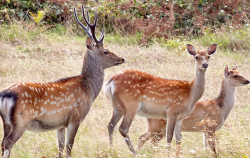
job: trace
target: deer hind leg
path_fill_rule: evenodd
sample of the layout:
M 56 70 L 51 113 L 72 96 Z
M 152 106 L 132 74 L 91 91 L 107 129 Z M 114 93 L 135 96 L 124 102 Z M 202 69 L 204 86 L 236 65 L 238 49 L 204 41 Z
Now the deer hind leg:
M 65 128 L 60 128 L 62 129 L 59 129 L 56 131 L 58 143 L 59 153 L 59 158 L 62 158 L 64 148 L 65 142 Z
M 114 108 L 113 113 L 113 115 L 108 125 L 109 139 L 111 147 L 113 144 L 113 132 L 115 127 L 123 115 L 121 111 L 118 109 Z
M 67 135 L 66 146 L 67 154 L 67 158 L 70 157 L 71 157 L 71 152 L 73 145 L 75 137 L 76 134 L 80 124 L 80 121 L 74 121 L 76 122 L 71 122 L 68 124 L 67 131 Z
M 141 135 L 138 139 L 137 148 L 136 146 L 136 151 L 140 151 L 141 148 L 143 144 L 151 138 L 153 137 L 153 135 L 147 131 L 145 133 Z
M 132 122 L 137 112 L 137 110 L 135 109 L 130 109 L 130 112 L 125 114 L 122 122 L 120 128 L 119 126 L 119 130 L 121 134 L 124 138 L 126 143 L 130 150 L 133 154 L 133 156 L 136 156 L 136 153 L 130 140 L 130 138 L 128 134 L 129 129 Z
M 155 131 L 148 131 L 150 130 L 147 131 L 139 137 L 138 142 L 136 149 L 138 151 L 140 151 L 140 149 L 147 141 L 151 139 L 151 143 L 152 143 L 154 147 L 157 147 L 160 140 L 164 137 L 165 137 L 165 133 L 161 132 Z M 165 130 L 163 131 L 165 132 Z
M 1 146 L 2 146 L 2 156 L 4 157 L 8 157 L 9 154 L 5 153 L 9 151 L 6 151 L 4 154 L 5 148 L 4 149 L 5 146 L 5 140 L 10 133 L 11 133 L 12 129 L 12 127 L 10 125 L 6 124 L 5 123 L 3 119 L 3 124 L 4 134 Z
M 4 137 L 2 141 L 2 156 L 5 158 L 9 158 L 11 149 L 12 147 L 19 139 L 23 134 L 25 131 L 27 127 L 27 125 L 24 125 L 24 126 L 20 124 L 16 126 L 12 126 L 8 124 L 5 124 L 4 127 Z
M 163 138 L 167 135 L 164 134 L 166 134 L 165 129 L 163 134 L 163 132 L 159 133 L 153 133 L 152 136 L 152 140 L 151 138 L 152 144 L 156 147 L 158 147 L 159 141 L 163 140 L 161 139 Z

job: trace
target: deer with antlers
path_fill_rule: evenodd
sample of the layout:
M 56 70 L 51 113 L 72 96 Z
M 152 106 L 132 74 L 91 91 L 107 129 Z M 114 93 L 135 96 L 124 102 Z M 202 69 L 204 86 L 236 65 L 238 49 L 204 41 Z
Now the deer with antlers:
M 88 11 L 87 14 L 87 19 L 86 19 L 83 6 L 82 7 L 83 15 L 84 19 L 87 24 L 87 28 L 78 20 L 75 8 L 74 7 L 74 12 L 76 20 L 89 36 L 86 40 L 86 45 L 87 49 L 84 58 L 82 70 L 81 74 L 77 76 L 61 79 L 53 82 L 43 83 L 16 83 L 6 88 L 0 92 L 0 114 L 3 120 L 4 136 L 2 143 L 2 152 L 3 157 L 9 157 L 11 148 L 23 134 L 27 130 L 35 132 L 44 132 L 52 130 L 56 130 L 59 148 L 59 158 L 62 157 L 65 141 L 65 130 L 67 127 L 66 149 L 67 157 L 70 157 L 74 139 L 80 124 L 89 112 L 91 105 L 99 93 L 103 85 L 104 73 L 104 69 L 124 63 L 125 60 L 111 52 L 103 46 L 104 34 L 103 30 L 101 37 L 97 40 L 95 33 L 97 19 L 97 15 L 95 15 L 95 21 L 93 25 L 90 24 Z
M 215 99 L 197 102 L 193 111 L 191 115 L 187 118 L 183 120 L 181 127 L 182 131 L 189 132 L 202 132 L 204 133 L 203 138 L 204 136 L 203 143 L 204 147 L 209 146 L 216 156 L 217 154 L 216 149 L 215 138 L 214 140 L 215 131 L 218 131 L 223 126 L 231 111 L 234 105 L 236 96 L 236 87 L 249 84 L 250 82 L 237 71 L 237 66 L 230 70 L 227 65 L 224 71 L 224 77 L 222 81 L 221 88 L 219 95 Z M 140 150 L 141 147 L 147 140 L 152 139 L 155 145 L 162 139 L 165 135 L 167 120 L 162 119 L 148 118 L 147 120 L 148 124 L 148 128 L 146 132 L 140 136 L 138 141 L 137 150 Z M 213 126 L 208 127 L 207 123 L 205 123 L 206 130 L 204 131 L 204 125 L 200 126 L 199 127 L 200 121 L 202 125 L 202 123 L 208 119 L 215 122 Z
M 201 50 L 196 52 L 194 46 L 187 44 L 187 50 L 195 59 L 195 77 L 191 81 L 169 80 L 161 78 L 142 72 L 134 70 L 127 70 L 112 77 L 104 86 L 104 92 L 112 104 L 113 108 L 113 115 L 108 125 L 110 143 L 112 146 L 113 132 L 116 125 L 123 115 L 123 120 L 119 128 L 120 132 L 125 139 L 126 143 L 133 155 L 137 155 L 133 147 L 128 134 L 130 126 L 136 114 L 137 115 L 149 118 L 160 118 L 168 120 L 166 130 L 168 150 L 175 130 L 176 141 L 179 146 L 181 141 L 181 126 L 182 120 L 191 114 L 196 103 L 201 97 L 205 88 L 205 74 L 208 64 L 210 55 L 214 54 L 218 44 L 212 44 L 207 51 Z M 176 154 L 179 155 L 179 147 L 178 148 Z

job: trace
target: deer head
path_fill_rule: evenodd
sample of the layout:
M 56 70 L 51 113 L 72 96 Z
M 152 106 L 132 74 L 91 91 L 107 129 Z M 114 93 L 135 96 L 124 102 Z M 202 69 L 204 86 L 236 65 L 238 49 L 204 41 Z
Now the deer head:
M 248 80 L 244 77 L 237 71 L 236 71 L 238 66 L 236 66 L 231 70 L 230 71 L 228 66 L 229 65 L 227 65 L 224 71 L 224 74 L 226 82 L 235 87 L 240 86 L 246 85 L 250 83 L 250 81 Z
M 208 47 L 207 51 L 203 51 L 201 50 L 196 52 L 194 46 L 190 44 L 187 44 L 187 50 L 189 53 L 190 54 L 194 56 L 196 61 L 196 66 L 198 69 L 199 70 L 205 70 L 209 67 L 208 66 L 210 55 L 214 54 L 216 52 L 217 44 L 213 44 Z
M 82 4 L 82 7 L 83 17 L 87 25 L 87 27 L 84 26 L 79 20 L 77 16 L 76 10 L 74 7 L 74 13 L 76 20 L 81 27 L 85 30 L 89 37 L 87 37 L 86 42 L 87 53 L 89 53 L 97 62 L 95 63 L 99 63 L 104 69 L 107 68 L 124 63 L 125 61 L 123 58 L 119 57 L 115 54 L 110 51 L 103 46 L 104 34 L 104 30 L 102 30 L 102 32 L 101 37 L 97 40 L 95 33 L 95 31 L 97 20 L 97 14 L 95 14 L 95 20 L 93 25 L 90 24 L 89 14 L 87 10 L 87 17 L 86 19 L 84 8 Z

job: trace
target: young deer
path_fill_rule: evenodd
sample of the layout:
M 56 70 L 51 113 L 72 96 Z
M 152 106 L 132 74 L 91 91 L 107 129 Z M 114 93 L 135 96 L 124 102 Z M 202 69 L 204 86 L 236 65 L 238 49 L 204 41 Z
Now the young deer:
M 249 80 L 245 78 L 236 71 L 237 67 L 229 71 L 228 67 L 227 65 L 224 72 L 224 76 L 221 87 L 221 90 L 219 94 L 216 99 L 197 102 L 193 111 L 191 115 L 187 118 L 183 120 L 181 130 L 187 132 L 203 132 L 204 136 L 203 143 L 205 148 L 208 143 L 212 151 L 216 154 L 216 149 L 214 137 L 216 131 L 222 127 L 234 105 L 235 99 L 236 87 L 249 84 Z M 147 140 L 152 139 L 155 144 L 162 139 L 165 135 L 167 121 L 163 119 L 148 118 L 148 128 L 146 132 L 140 136 L 138 142 L 137 148 L 139 151 L 141 147 Z M 197 126 L 197 122 L 198 123 L 206 119 L 215 120 L 216 126 L 212 128 L 210 127 L 206 127 L 207 131 L 204 131 L 202 126 Z
M 197 51 L 196 53 L 194 46 L 187 44 L 187 51 L 195 57 L 195 78 L 190 81 L 170 80 L 164 79 L 143 72 L 132 70 L 127 70 L 112 77 L 104 86 L 104 90 L 113 107 L 113 115 L 108 125 L 110 143 L 112 146 L 112 137 L 115 126 L 122 116 L 124 116 L 119 130 L 123 137 L 131 152 L 135 155 L 136 153 L 132 145 L 128 134 L 129 128 L 136 114 L 143 117 L 152 118 L 159 118 L 168 119 L 166 130 L 168 149 L 172 139 L 174 130 L 175 133 L 177 144 L 180 144 L 181 136 L 181 124 L 183 119 L 190 115 L 193 110 L 195 104 L 201 97 L 205 88 L 205 74 L 207 67 L 208 69 L 209 56 L 215 53 L 217 44 L 212 44 L 207 51 Z
M 95 21 L 92 26 L 89 22 L 89 16 L 87 11 L 87 19 L 85 18 L 83 5 L 82 7 L 84 20 L 87 24 L 87 28 L 78 20 L 75 9 L 74 10 L 76 20 L 87 33 L 89 37 L 87 38 L 86 43 L 87 50 L 84 57 L 83 65 L 81 74 L 77 76 L 61 79 L 57 81 L 45 83 L 16 83 L 6 88 L 0 92 L 0 113 L 3 121 L 4 133 L 4 137 L 2 143 L 2 155 L 5 157 L 9 157 L 11 148 L 23 134 L 27 130 L 35 132 L 45 132 L 51 130 L 56 130 L 59 148 L 59 158 L 62 157 L 65 140 L 65 128 L 67 128 L 67 137 L 66 141 L 67 157 L 70 157 L 74 139 L 80 124 L 84 119 L 88 113 L 91 105 L 99 93 L 103 85 L 104 69 L 107 68 L 124 63 L 124 59 L 116 55 L 103 47 L 104 33 L 103 31 L 100 39 L 96 40 L 95 31 L 97 17 L 95 14 Z

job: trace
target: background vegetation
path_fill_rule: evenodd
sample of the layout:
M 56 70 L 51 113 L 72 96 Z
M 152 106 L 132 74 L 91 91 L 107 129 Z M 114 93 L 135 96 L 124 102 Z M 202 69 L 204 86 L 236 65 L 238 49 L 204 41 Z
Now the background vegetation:
M 129 34 L 141 33 L 141 37 L 137 44 L 146 45 L 152 41 L 152 38 L 157 37 L 167 39 L 177 36 L 190 35 L 190 37 L 204 35 L 204 32 L 210 31 L 213 32 L 217 30 L 230 29 L 237 29 L 249 24 L 250 12 L 250 0 L 102 0 L 90 1 L 48 0 L 1 0 L 0 5 L 0 18 L 2 24 L 11 23 L 12 19 L 29 21 L 33 20 L 38 24 L 45 24 L 48 29 L 58 24 L 70 25 L 75 22 L 72 11 L 75 6 L 80 14 L 81 5 L 83 4 L 85 8 L 91 12 L 91 17 L 94 16 L 93 12 L 98 12 L 100 28 L 105 28 L 106 33 L 117 33 L 125 36 Z M 76 29 L 77 25 L 72 29 Z
M 250 79 L 250 53 L 249 1 L 212 0 L 168 1 L 98 1 L 80 1 L 52 0 L 47 1 L 37 0 L 1 0 L 0 6 L 0 90 L 15 82 L 46 82 L 80 74 L 82 62 L 85 51 L 85 44 L 86 34 L 75 22 L 72 12 L 72 7 L 76 7 L 80 18 L 81 12 L 80 7 L 82 3 L 89 10 L 93 20 L 94 12 L 98 11 L 98 22 L 99 30 L 105 27 L 105 46 L 118 55 L 126 59 L 126 64 L 105 70 L 105 81 L 121 70 L 134 69 L 144 71 L 164 78 L 190 80 L 194 75 L 194 60 L 185 50 L 187 43 L 192 43 L 197 49 L 205 49 L 213 43 L 218 43 L 218 51 L 211 58 L 207 76 L 206 91 L 201 100 L 214 98 L 219 91 L 220 84 L 226 64 L 232 66 L 239 65 L 238 69 L 246 78 Z M 114 142 L 114 148 L 109 148 L 107 126 L 112 114 L 112 108 L 103 94 L 101 92 L 93 104 L 90 112 L 80 126 L 72 152 L 72 157 L 132 157 L 132 156 L 117 128 L 115 131 Z M 238 88 L 236 104 L 223 128 L 217 132 L 219 143 L 220 157 L 228 158 L 233 157 L 250 157 L 250 98 L 250 86 Z M 57 157 L 56 135 L 54 131 L 38 134 L 26 132 L 12 149 L 11 157 Z M 183 133 L 181 148 L 182 152 L 181 157 L 212 157 L 212 151 L 203 149 L 201 133 Z M 138 157 L 166 157 L 166 143 L 163 139 L 158 148 L 153 149 L 150 143 L 145 143 Z M 135 145 L 140 134 L 144 132 L 147 127 L 145 119 L 137 117 L 131 127 L 129 135 Z M 174 157 L 175 145 L 173 140 L 171 153 Z M 1 139 L 4 132 L 0 132 Z M 0 131 L 4 130 L 0 126 Z

